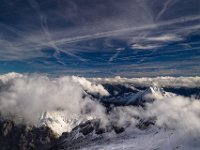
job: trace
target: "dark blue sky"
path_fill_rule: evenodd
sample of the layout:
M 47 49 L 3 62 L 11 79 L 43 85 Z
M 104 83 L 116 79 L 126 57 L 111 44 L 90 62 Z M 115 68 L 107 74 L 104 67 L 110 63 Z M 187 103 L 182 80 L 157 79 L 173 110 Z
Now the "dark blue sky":
M 4 73 L 13 71 L 22 73 L 39 72 L 60 75 L 58 74 L 89 76 L 115 76 L 117 75 L 129 77 L 156 76 L 200 76 L 200 0 L 99 0 L 1 0 L 0 11 L 0 73 Z

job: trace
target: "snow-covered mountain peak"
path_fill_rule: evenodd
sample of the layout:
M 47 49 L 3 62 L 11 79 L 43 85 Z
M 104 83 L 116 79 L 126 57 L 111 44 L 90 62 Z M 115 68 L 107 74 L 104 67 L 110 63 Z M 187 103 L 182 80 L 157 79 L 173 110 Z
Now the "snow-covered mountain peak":
M 145 102 L 151 102 L 155 100 L 161 100 L 168 97 L 172 97 L 176 95 L 175 94 L 168 92 L 164 91 L 164 89 L 162 88 L 157 87 L 153 86 L 151 87 L 150 87 L 143 91 L 141 91 L 135 94 L 131 97 L 130 98 L 128 102 L 128 104 L 132 104 L 133 103 L 137 104 L 141 104 Z
M 39 122 L 38 126 L 47 126 L 53 130 L 56 134 L 60 135 L 64 132 L 69 132 L 71 129 L 72 124 L 65 122 L 61 112 L 43 112 L 39 120 Z
M 47 111 L 42 113 L 37 126 L 47 126 L 52 129 L 53 132 L 60 136 L 62 133 L 67 132 L 71 132 L 73 128 L 80 124 L 80 123 L 85 122 L 85 121 L 94 119 L 93 117 L 88 115 L 89 116 L 80 116 L 75 114 L 73 115 L 67 116 L 65 112 L 58 110 L 54 111 L 48 112 Z
M 168 92 L 166 92 L 163 88 L 155 87 L 156 86 L 152 87 L 152 86 L 150 87 L 144 91 L 143 90 L 142 96 L 143 94 L 143 98 L 148 99 L 160 100 L 164 98 L 169 97 L 175 96 L 175 94 Z
M 117 104 L 134 105 L 142 105 L 146 102 L 151 102 L 155 100 L 161 100 L 168 97 L 172 97 L 176 95 L 175 94 L 168 92 L 167 92 L 162 88 L 154 86 L 152 86 L 148 88 L 147 89 L 136 92 L 131 92 L 125 93 L 121 95 L 117 96 L 113 96 L 113 97 L 107 99 L 107 103 L 108 102 L 112 104 Z

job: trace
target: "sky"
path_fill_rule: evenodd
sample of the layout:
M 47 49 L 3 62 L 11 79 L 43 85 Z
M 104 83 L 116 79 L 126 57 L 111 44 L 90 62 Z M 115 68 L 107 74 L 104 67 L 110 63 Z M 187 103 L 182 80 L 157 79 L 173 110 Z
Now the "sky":
M 74 75 L 90 77 L 108 77 L 112 76 L 135 77 L 175 76 L 200 76 L 200 0 L 99 0 L 1 0 L 0 11 L 0 74 L 11 72 L 28 73 L 45 73 L 55 75 Z

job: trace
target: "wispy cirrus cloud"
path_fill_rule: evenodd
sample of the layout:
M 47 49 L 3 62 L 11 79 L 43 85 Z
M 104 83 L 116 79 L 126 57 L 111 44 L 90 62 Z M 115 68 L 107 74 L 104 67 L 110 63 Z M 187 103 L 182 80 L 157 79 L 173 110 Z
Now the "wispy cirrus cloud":
M 118 65 L 120 60 L 127 60 L 120 63 L 133 64 L 133 59 L 140 49 L 146 55 L 147 49 L 152 55 L 155 51 L 162 55 L 163 48 L 167 48 L 174 52 L 182 50 L 184 51 L 197 48 L 193 45 L 188 44 L 187 41 L 191 35 L 197 35 L 200 28 L 199 23 L 200 19 L 197 0 L 193 0 L 189 3 L 187 0 L 179 1 L 165 0 L 162 2 L 146 0 L 139 1 L 135 0 L 116 1 L 112 0 L 94 1 L 90 2 L 86 0 L 60 1 L 51 0 L 41 2 L 37 0 L 29 0 L 25 2 L 16 1 L 14 2 L 2 2 L 2 6 L 0 12 L 1 25 L 0 33 L 0 61 L 29 61 L 38 68 L 41 64 L 41 68 L 50 68 L 51 65 L 60 70 L 67 68 L 80 67 L 84 70 L 90 67 L 95 67 L 97 71 L 101 70 L 103 65 L 109 67 L 113 65 Z M 149 56 L 136 61 L 142 63 Z M 174 43 L 174 48 L 167 46 Z M 119 52 L 117 48 L 124 48 Z M 149 59 L 155 56 L 151 55 Z

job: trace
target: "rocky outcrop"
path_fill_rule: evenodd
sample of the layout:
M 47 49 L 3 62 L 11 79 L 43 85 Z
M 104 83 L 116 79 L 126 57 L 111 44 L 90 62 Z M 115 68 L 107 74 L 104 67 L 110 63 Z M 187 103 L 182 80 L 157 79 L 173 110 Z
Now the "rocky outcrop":
M 56 139 L 56 135 L 54 134 L 50 128 L 46 127 L 42 127 L 38 128 L 29 126 L 21 125 L 17 125 L 13 122 L 9 120 L 3 120 L 5 121 L 0 121 L 0 140 L 1 150 L 42 150 L 49 149 L 54 143 Z
M 67 150 L 78 149 L 85 146 L 90 142 L 95 141 L 101 141 L 105 133 L 114 133 L 119 134 L 125 131 L 127 127 L 122 127 L 112 122 L 108 124 L 103 126 L 100 120 L 96 119 L 93 120 L 89 120 L 85 122 L 80 124 L 74 128 L 73 128 L 71 132 L 64 132 L 58 139 L 54 132 L 47 126 L 36 127 L 24 125 L 16 125 L 13 121 L 7 120 L 0 121 L 0 145 L 1 150 L 54 150 L 63 149 Z M 143 130 L 154 124 L 156 118 L 150 118 L 146 120 L 139 120 L 138 124 L 135 126 L 142 130 Z
M 80 124 L 77 126 L 69 133 L 66 132 L 62 134 L 62 135 L 57 142 L 52 148 L 51 146 L 51 150 L 63 149 L 68 150 L 75 150 L 80 149 L 80 148 L 85 146 L 89 143 L 93 141 L 101 140 L 103 137 L 104 133 L 112 132 L 113 131 L 117 134 L 119 134 L 126 130 L 125 129 L 116 125 L 112 124 L 110 124 L 103 126 L 102 125 L 100 121 L 101 120 L 95 119 L 93 120 L 89 120 L 85 122 Z

